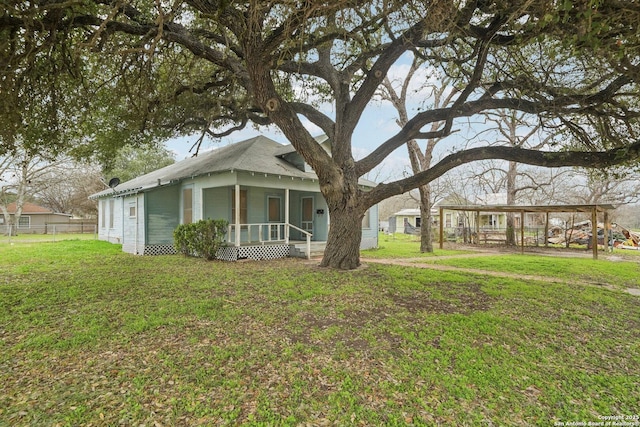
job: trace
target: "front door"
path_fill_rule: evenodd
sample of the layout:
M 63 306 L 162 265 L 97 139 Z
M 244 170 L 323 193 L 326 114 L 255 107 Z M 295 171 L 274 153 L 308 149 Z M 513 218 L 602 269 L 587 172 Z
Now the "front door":
M 313 211 L 314 197 L 302 197 L 302 203 L 301 228 L 309 233 L 313 234 Z
M 275 223 L 269 225 L 270 240 L 281 240 L 281 227 L 280 223 L 282 222 L 281 207 L 281 201 L 280 197 L 268 196 L 268 223 Z

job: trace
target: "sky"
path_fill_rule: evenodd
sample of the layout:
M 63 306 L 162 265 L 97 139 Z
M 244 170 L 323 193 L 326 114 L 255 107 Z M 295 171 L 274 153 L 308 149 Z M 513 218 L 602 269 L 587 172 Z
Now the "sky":
M 371 152 L 379 145 L 398 131 L 399 127 L 395 123 L 394 109 L 390 107 L 374 106 L 367 110 L 354 134 L 353 141 L 353 152 L 356 159 L 362 158 Z M 251 127 L 235 133 L 218 141 L 204 140 L 200 150 L 208 150 L 239 142 L 260 135 L 270 138 L 282 144 L 289 144 L 289 142 L 276 126 L 256 130 Z M 400 177 L 405 169 L 410 168 L 408 156 L 405 147 L 401 147 L 389 156 L 382 166 L 379 176 L 387 178 L 392 177 Z M 176 154 L 176 160 L 181 160 L 191 156 L 189 150 L 198 139 L 198 134 L 188 137 L 181 137 L 167 141 L 166 146 Z M 309 122 L 304 122 L 305 126 L 313 136 L 322 135 L 322 130 Z
M 396 134 L 400 129 L 396 122 L 397 113 L 395 109 L 390 103 L 373 100 L 366 109 L 354 133 L 352 140 L 352 147 L 354 156 L 357 160 L 364 157 L 389 138 Z M 375 170 L 365 177 L 376 182 L 386 182 L 403 177 L 403 172 L 411 170 L 406 147 L 403 146 L 396 150 Z M 285 136 L 274 126 L 257 130 L 250 126 L 248 128 L 221 139 L 220 141 L 204 140 L 200 150 L 208 150 L 239 142 L 259 135 L 263 135 L 283 144 L 290 144 Z M 414 98 L 407 101 L 414 114 L 419 106 L 430 101 L 419 97 L 425 95 L 417 90 L 419 85 L 430 82 L 436 83 L 433 70 L 425 69 L 413 79 L 414 87 L 407 92 Z M 192 155 L 189 150 L 198 139 L 198 134 L 190 137 L 184 137 L 173 139 L 167 142 L 166 146 L 176 154 L 176 160 L 181 160 Z M 461 147 L 465 144 L 462 133 L 457 133 L 438 144 L 435 159 L 453 150 L 455 146 Z M 388 74 L 391 81 L 401 81 L 409 69 L 410 58 L 402 58 L 396 65 L 391 68 Z M 322 130 L 302 117 L 304 125 L 314 137 L 322 134 Z M 333 106 L 325 103 L 320 106 L 322 112 L 332 117 Z M 303 90 L 301 84 L 299 90 Z
M 382 105 L 375 103 L 367 108 L 360 121 L 354 133 L 352 140 L 352 148 L 354 156 L 357 160 L 364 157 L 389 138 L 396 134 L 400 129 L 396 122 L 397 113 L 391 105 Z M 376 182 L 387 182 L 398 179 L 411 170 L 406 146 L 401 146 L 390 155 L 384 162 L 365 177 Z M 201 151 L 214 149 L 262 135 L 282 144 L 289 144 L 289 142 L 279 129 L 275 126 L 258 130 L 248 127 L 216 142 L 205 138 L 201 147 Z M 474 124 L 457 127 L 459 131 L 454 133 L 437 145 L 434 155 L 434 161 L 452 152 L 464 147 L 467 143 L 467 132 L 473 132 Z M 197 140 L 200 135 L 195 135 L 188 137 L 180 137 L 166 142 L 167 148 L 174 152 L 178 161 L 192 156 L 189 150 Z M 306 120 L 304 124 L 313 136 L 318 136 L 322 134 L 321 129 Z M 424 143 L 419 141 L 419 145 L 424 149 Z

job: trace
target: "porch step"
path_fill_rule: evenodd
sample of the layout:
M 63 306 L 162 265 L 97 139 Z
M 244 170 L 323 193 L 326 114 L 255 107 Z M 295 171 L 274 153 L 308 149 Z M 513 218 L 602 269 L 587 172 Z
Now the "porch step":
M 295 257 L 306 258 L 306 243 L 296 243 L 290 245 L 290 257 Z M 326 246 L 326 242 L 311 242 L 311 257 L 322 257 Z

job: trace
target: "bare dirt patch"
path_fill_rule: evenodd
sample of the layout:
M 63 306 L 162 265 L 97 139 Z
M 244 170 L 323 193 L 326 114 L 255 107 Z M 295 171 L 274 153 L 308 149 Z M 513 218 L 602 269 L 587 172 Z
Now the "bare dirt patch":
M 388 290 L 377 295 L 374 300 L 368 301 L 364 295 L 360 301 L 348 302 L 347 308 L 339 309 L 328 299 L 324 301 L 316 298 L 315 303 L 324 306 L 326 310 L 313 312 L 300 312 L 279 329 L 286 334 L 286 341 L 305 345 L 322 346 L 333 351 L 340 349 L 350 352 L 369 352 L 379 349 L 392 350 L 400 344 L 401 339 L 386 327 L 387 322 L 400 319 L 411 329 L 413 324 L 418 330 L 430 315 L 445 315 L 456 314 L 469 315 L 475 312 L 489 310 L 493 305 L 495 299 L 482 291 L 480 284 L 474 283 L 458 286 L 450 284 L 430 283 L 426 290 Z
M 469 314 L 476 311 L 483 311 L 487 310 L 492 306 L 493 298 L 481 290 L 481 285 L 475 283 L 467 284 L 464 288 L 458 287 L 452 289 L 450 285 L 440 285 L 439 287 L 447 290 L 446 299 L 442 298 L 434 298 L 429 292 L 419 291 L 414 291 L 406 295 L 391 294 L 390 297 L 396 305 L 412 313 L 422 312 L 436 314 Z

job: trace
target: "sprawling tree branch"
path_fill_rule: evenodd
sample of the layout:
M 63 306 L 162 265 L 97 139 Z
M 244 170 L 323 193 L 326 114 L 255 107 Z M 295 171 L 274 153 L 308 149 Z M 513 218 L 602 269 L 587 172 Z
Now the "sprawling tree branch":
M 368 201 L 374 204 L 394 195 L 402 194 L 413 189 L 426 182 L 430 182 L 443 175 L 448 171 L 461 165 L 475 161 L 494 159 L 499 159 L 550 168 L 564 167 L 604 168 L 636 161 L 640 156 L 640 140 L 623 148 L 616 148 L 611 150 L 594 152 L 573 151 L 553 152 L 502 146 L 480 147 L 465 150 L 449 155 L 427 170 L 404 179 L 387 184 L 381 184 L 365 195 Z

